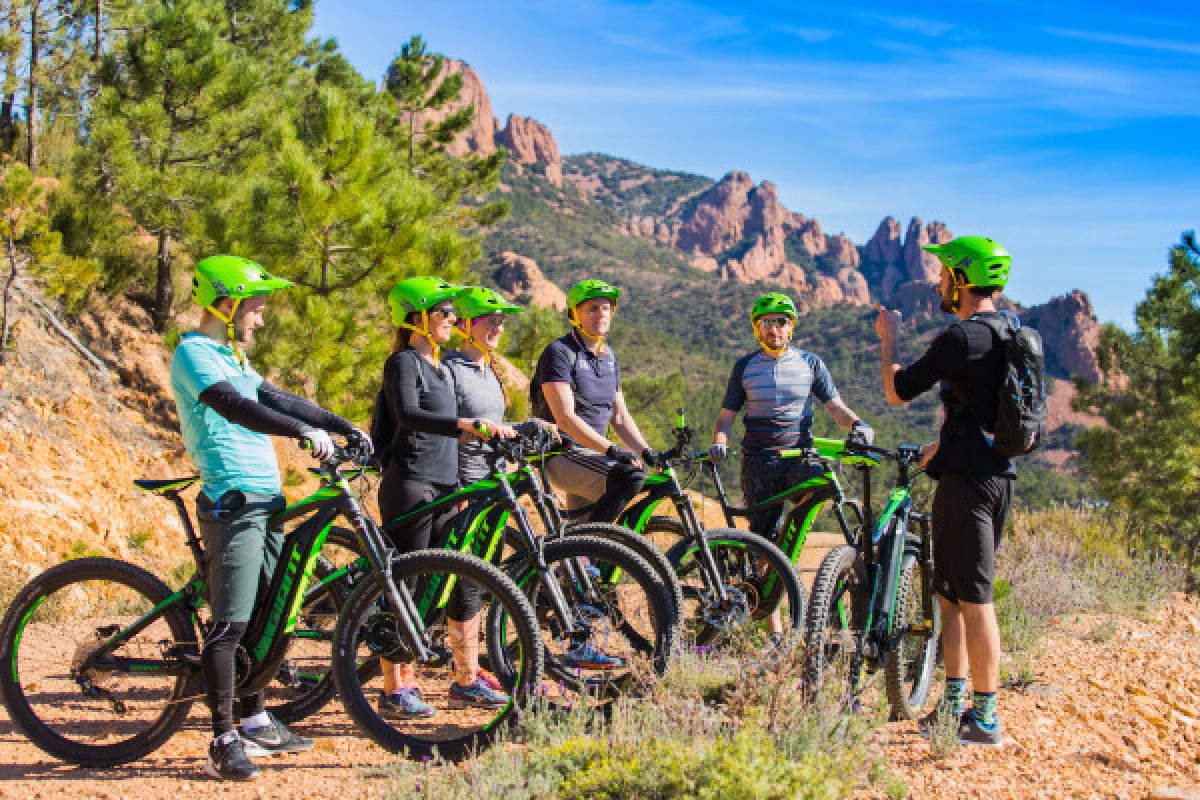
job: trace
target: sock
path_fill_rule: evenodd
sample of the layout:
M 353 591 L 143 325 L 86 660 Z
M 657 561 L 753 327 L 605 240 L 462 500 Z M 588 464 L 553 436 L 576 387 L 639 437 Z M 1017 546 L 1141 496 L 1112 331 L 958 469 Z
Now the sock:
M 248 731 L 271 726 L 271 721 L 270 716 L 264 711 L 249 717 L 242 718 L 240 722 L 242 728 Z
M 998 723 L 997 693 L 990 693 L 974 692 L 972 713 L 981 726 L 986 729 L 993 729 Z
M 966 678 L 947 678 L 943 697 L 943 701 L 949 708 L 952 713 L 961 715 L 965 711 L 966 697 Z
M 223 745 L 228 744 L 238 739 L 239 735 L 237 731 L 233 730 L 214 737 L 213 742 L 219 745 Z

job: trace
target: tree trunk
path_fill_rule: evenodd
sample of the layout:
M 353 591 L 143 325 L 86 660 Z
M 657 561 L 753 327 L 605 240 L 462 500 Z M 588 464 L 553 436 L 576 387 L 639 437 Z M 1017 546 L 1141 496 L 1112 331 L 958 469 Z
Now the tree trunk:
M 38 103 L 39 97 L 39 56 L 41 47 L 39 25 L 40 0 L 30 0 L 30 31 L 28 81 L 25 103 L 27 123 L 28 151 L 27 165 L 32 172 L 36 173 L 38 160 L 37 139 L 37 126 L 39 111 Z
M 94 33 L 93 54 L 93 60 L 98 62 L 101 58 L 102 54 L 103 23 L 104 7 L 104 0 L 96 0 L 96 12 Z
M 158 332 L 164 332 L 172 315 L 173 307 L 173 290 L 172 267 L 170 248 L 170 233 L 164 230 L 159 233 L 157 259 L 157 280 L 154 316 L 155 320 L 155 327 Z
M 10 154 L 15 144 L 16 130 L 13 119 L 18 81 L 17 72 L 18 47 L 14 46 L 5 54 L 3 96 L 0 102 L 0 150 Z M 20 30 L 21 20 L 18 8 L 18 2 L 14 1 L 9 4 L 8 17 L 8 25 L 9 33 L 15 35 Z
M 7 255 L 9 260 L 10 272 L 5 284 L 3 292 L 3 302 L 2 321 L 0 321 L 0 366 L 6 363 L 10 327 L 9 312 L 10 299 L 12 286 L 17 276 L 17 267 L 15 242 L 10 231 L 7 240 Z

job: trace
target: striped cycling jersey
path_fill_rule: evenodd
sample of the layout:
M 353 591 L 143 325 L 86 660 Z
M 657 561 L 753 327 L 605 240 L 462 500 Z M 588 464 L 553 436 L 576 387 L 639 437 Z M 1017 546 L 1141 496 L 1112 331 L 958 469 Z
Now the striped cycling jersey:
M 742 442 L 743 450 L 748 453 L 789 448 L 805 445 L 811 442 L 812 396 L 827 404 L 839 396 L 829 372 L 820 358 L 809 352 L 790 347 L 776 360 L 760 349 L 741 358 L 734 365 L 721 407 L 736 412 L 744 410 L 745 435 Z

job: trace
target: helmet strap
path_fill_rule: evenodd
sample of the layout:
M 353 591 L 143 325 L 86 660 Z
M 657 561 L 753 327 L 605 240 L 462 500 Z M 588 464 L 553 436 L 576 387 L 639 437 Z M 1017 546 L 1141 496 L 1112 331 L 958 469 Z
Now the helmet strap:
M 485 364 L 492 365 L 494 358 L 494 352 L 484 341 L 474 338 L 473 319 L 465 318 L 466 327 L 463 332 L 467 340 L 483 354 L 483 360 Z
M 960 280 L 957 271 L 949 267 L 943 267 L 950 272 L 952 294 L 948 302 L 944 296 L 942 299 L 942 309 L 948 313 L 957 314 L 961 306 L 963 288 L 967 286 L 965 276 Z
M 583 327 L 576 311 L 576 307 L 572 307 L 569 312 L 569 322 L 578 334 L 588 341 L 595 341 L 597 344 L 597 351 L 603 350 L 604 346 L 604 340 L 603 336 L 599 336 L 588 333 Z M 612 312 L 615 312 L 615 304 Z
M 440 354 L 441 346 L 433 338 L 429 330 L 429 323 L 428 310 L 422 310 L 422 327 L 417 327 L 406 322 L 400 324 L 400 328 L 412 331 L 426 340 L 429 344 L 432 350 L 432 356 L 435 363 L 440 362 Z
M 240 367 L 244 367 L 246 362 L 245 354 L 237 342 L 234 317 L 241 302 L 241 298 L 233 298 L 233 305 L 228 316 L 226 316 L 216 309 L 215 304 L 206 308 L 211 313 L 218 319 L 226 324 L 228 342 Z

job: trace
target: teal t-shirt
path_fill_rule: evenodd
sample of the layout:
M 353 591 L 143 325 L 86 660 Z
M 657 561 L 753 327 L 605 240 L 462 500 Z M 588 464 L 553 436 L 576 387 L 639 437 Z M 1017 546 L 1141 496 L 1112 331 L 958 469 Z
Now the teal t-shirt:
M 230 422 L 198 399 L 203 391 L 221 381 L 227 381 L 244 397 L 257 400 L 257 391 L 264 379 L 248 364 L 240 367 L 232 349 L 194 331 L 183 336 L 172 357 L 170 372 L 172 390 L 177 407 L 186 448 L 194 465 L 201 475 L 205 494 L 215 501 L 227 491 L 234 488 L 247 492 L 277 493 L 281 491 L 281 480 L 276 455 L 268 436 Z

